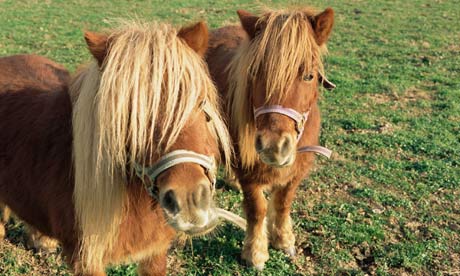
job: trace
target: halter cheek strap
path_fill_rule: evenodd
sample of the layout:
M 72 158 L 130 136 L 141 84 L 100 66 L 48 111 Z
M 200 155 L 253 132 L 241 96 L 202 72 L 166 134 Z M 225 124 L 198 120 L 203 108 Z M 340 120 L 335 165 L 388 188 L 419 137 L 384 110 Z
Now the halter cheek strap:
M 206 173 L 211 183 L 211 189 L 213 192 L 215 188 L 216 178 L 216 165 L 213 157 L 212 157 L 187 150 L 175 150 L 161 157 L 153 166 L 147 167 L 143 167 L 135 162 L 134 167 L 137 175 L 141 178 L 148 176 L 151 181 L 154 185 L 148 186 L 145 187 L 148 193 L 154 198 L 158 198 L 158 191 L 155 182 L 156 179 L 161 173 L 174 166 L 183 163 L 194 163 L 202 166 L 206 171 Z
M 297 149 L 298 154 L 299 153 L 308 152 L 314 152 L 318 154 L 320 154 L 328 158 L 330 158 L 332 153 L 332 151 L 324 147 L 320 146 L 305 146 Z
M 309 115 L 309 111 L 308 111 L 304 113 L 300 113 L 293 109 L 284 107 L 279 105 L 273 105 L 269 106 L 262 106 L 254 110 L 254 118 L 257 119 L 260 115 L 270 113 L 277 113 L 282 114 L 292 119 L 296 122 L 297 140 L 298 142 L 303 134 L 305 122 L 307 121 Z
M 319 81 L 325 89 L 330 90 L 332 90 L 336 88 L 336 85 L 330 81 L 324 76 L 320 73 L 319 76 Z

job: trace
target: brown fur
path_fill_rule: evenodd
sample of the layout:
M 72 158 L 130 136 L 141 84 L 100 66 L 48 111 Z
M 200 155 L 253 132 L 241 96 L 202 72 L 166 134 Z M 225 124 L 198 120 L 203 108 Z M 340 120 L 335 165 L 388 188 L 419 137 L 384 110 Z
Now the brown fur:
M 67 70 L 62 66 L 52 61 L 40 56 L 32 55 L 17 55 L 15 56 L 5 57 L 1 59 L 2 70 L 0 76 L 0 91 L 18 91 L 25 88 L 34 87 L 45 90 L 48 89 L 62 89 L 63 84 L 67 84 L 70 79 L 70 76 Z
M 63 248 L 63 253 L 72 269 L 79 275 L 105 275 L 103 267 L 86 267 L 80 258 L 81 233 L 73 202 L 75 181 L 73 160 L 72 105 L 68 90 L 69 78 L 60 78 L 60 74 L 68 75 L 63 68 L 46 59 L 34 56 L 0 58 L 0 73 L 8 68 L 9 75 L 3 73 L 0 79 L 0 123 L 0 201 L 7 205 L 22 219 L 42 233 L 59 240 Z M 174 229 L 168 225 L 161 207 L 146 191 L 140 178 L 125 175 L 123 215 L 118 226 L 119 231 L 110 248 L 104 252 L 103 264 L 140 261 L 139 271 L 140 275 L 166 275 L 166 256 L 169 245 L 175 234 Z M 219 154 L 218 141 L 225 142 L 225 134 L 218 129 L 209 131 L 217 127 L 218 115 L 214 106 L 209 108 L 214 121 L 209 124 L 197 98 L 196 106 L 182 128 L 179 135 L 168 146 L 168 150 L 185 149 L 212 156 Z M 198 184 L 209 181 L 203 169 L 199 165 L 187 163 L 178 165 L 165 171 L 156 181 L 160 188 L 177 189 L 182 192 L 192 189 Z M 163 152 L 152 148 L 150 155 L 145 157 L 146 165 L 152 164 Z M 216 95 L 211 87 L 208 95 L 203 95 L 209 104 L 215 105 Z M 40 71 L 35 68 L 47 68 L 51 65 L 61 70 L 48 72 Z M 225 152 L 229 152 L 228 144 L 223 146 Z M 37 67 L 23 66 L 32 63 Z M 196 38 L 202 42 L 204 38 Z
M 205 23 L 203 22 L 199 22 L 198 24 L 188 27 L 183 28 L 179 31 L 178 35 L 185 41 L 186 41 L 189 46 L 197 52 L 200 56 L 204 55 L 207 49 L 208 43 L 208 29 Z M 197 33 L 201 33 L 200 38 L 201 39 L 196 39 L 197 35 Z
M 17 55 L 0 59 L 0 66 L 2 69 L 0 76 L 0 92 L 11 91 L 9 92 L 19 91 L 33 87 L 45 90 L 54 90 L 58 91 L 64 88 L 70 79 L 70 74 L 63 66 L 43 57 L 35 55 Z M 36 230 L 30 227 L 26 227 L 26 231 L 28 236 L 28 246 L 37 250 L 54 251 L 58 242 L 42 234 Z M 1 203 L 0 208 L 3 214 L 0 226 L 0 237 L 3 237 L 5 232 L 4 225 L 8 222 L 10 215 L 10 209 Z
M 306 24 L 307 36 L 302 39 L 312 41 L 311 47 L 304 50 L 319 49 L 320 53 L 324 52 L 321 48 L 329 35 L 333 24 L 333 9 L 327 9 L 321 16 L 310 9 L 297 11 L 269 11 L 260 18 L 243 11 L 238 11 L 242 27 L 229 26 L 211 31 L 210 44 L 207 54 L 207 61 L 212 76 L 224 101 L 224 108 L 227 112 L 231 135 L 234 140 L 237 163 L 234 168 L 244 193 L 244 208 L 248 223 L 242 256 L 249 264 L 261 270 L 268 258 L 268 238 L 273 246 L 291 254 L 295 253 L 295 239 L 291 226 L 290 212 L 296 189 L 312 167 L 315 158 L 313 153 L 304 153 L 295 155 L 295 149 L 300 146 L 317 145 L 320 127 L 320 112 L 317 104 L 318 94 L 318 76 L 322 69 L 320 55 L 313 53 L 304 55 L 313 60 L 295 61 L 286 59 L 285 53 L 279 52 L 279 57 L 289 64 L 311 64 L 311 68 L 293 67 L 288 69 L 293 72 L 277 72 L 278 68 L 272 67 L 264 71 L 252 72 L 249 64 L 254 61 L 238 60 L 249 50 L 260 54 L 262 59 L 266 56 L 265 49 L 256 49 L 259 42 L 265 39 L 271 43 L 279 43 L 270 37 L 264 38 L 259 37 L 271 31 L 267 26 L 267 22 L 274 22 L 289 30 L 300 24 Z M 274 141 L 283 135 L 296 135 L 293 120 L 283 115 L 274 113 L 262 115 L 254 122 L 252 108 L 271 104 L 280 104 L 303 113 L 310 108 L 310 115 L 305 125 L 305 130 L 299 142 L 293 146 L 294 164 L 281 168 L 269 166 L 256 157 L 254 148 L 256 133 L 268 141 Z M 266 74 L 290 75 L 283 79 L 293 79 L 291 83 L 276 83 L 285 89 L 273 91 L 273 87 L 266 87 Z M 304 18 L 305 22 L 292 20 L 297 25 L 291 26 L 283 20 L 297 17 Z M 302 76 L 310 71 L 314 79 L 308 82 L 302 81 Z M 264 190 L 272 193 L 269 205 L 265 199 Z M 235 92 L 240 87 L 246 88 L 242 91 L 236 92 L 237 96 L 246 95 L 242 98 L 235 99 Z M 256 68 L 266 68 L 262 61 Z M 295 41 L 280 42 L 295 45 Z M 249 155 L 247 151 L 254 152 L 254 158 Z M 249 83 L 238 83 L 242 79 Z M 279 31 L 282 40 L 283 32 Z
M 99 64 L 99 66 L 101 66 L 107 54 L 108 42 L 108 37 L 105 35 L 101 35 L 93 32 L 87 31 L 84 36 L 86 42 L 90 51 Z

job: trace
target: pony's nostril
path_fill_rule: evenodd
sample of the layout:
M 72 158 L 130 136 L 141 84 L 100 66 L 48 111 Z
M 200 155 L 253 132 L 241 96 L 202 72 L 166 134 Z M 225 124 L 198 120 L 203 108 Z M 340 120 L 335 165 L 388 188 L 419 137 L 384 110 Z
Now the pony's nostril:
M 205 184 L 202 184 L 193 195 L 193 201 L 196 207 L 200 208 L 201 209 L 207 209 L 210 204 L 211 198 L 210 194 L 211 194 L 210 190 L 209 185 Z
M 173 190 L 168 190 L 164 195 L 162 201 L 162 206 L 168 211 L 174 215 L 178 213 L 180 211 L 180 207 L 177 201 L 175 194 Z
M 262 150 L 263 148 L 261 136 L 259 135 L 256 136 L 255 147 L 257 152 L 263 151 Z
M 285 137 L 283 142 L 282 143 L 280 150 L 280 153 L 284 156 L 288 155 L 289 154 L 291 149 L 290 144 L 291 146 L 290 139 L 287 137 Z

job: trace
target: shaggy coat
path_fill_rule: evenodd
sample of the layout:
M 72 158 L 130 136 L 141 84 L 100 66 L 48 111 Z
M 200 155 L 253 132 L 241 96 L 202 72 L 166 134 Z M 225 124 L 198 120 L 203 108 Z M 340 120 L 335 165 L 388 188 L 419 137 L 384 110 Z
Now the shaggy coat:
M 315 159 L 314 153 L 296 153 L 297 147 L 318 145 L 320 126 L 320 113 L 317 103 L 320 78 L 324 75 L 321 57 L 326 51 L 324 44 L 331 31 L 333 20 L 333 10 L 328 8 L 320 14 L 310 9 L 270 11 L 259 17 L 244 11 L 238 11 L 242 26 L 228 26 L 211 31 L 210 44 L 206 57 L 211 74 L 223 99 L 223 108 L 226 112 L 230 132 L 234 141 L 236 155 L 235 172 L 244 194 L 244 208 L 248 223 L 242 256 L 249 264 L 261 270 L 268 258 L 268 239 L 274 247 L 283 250 L 291 255 L 295 254 L 295 241 L 290 216 L 291 205 L 297 188 L 310 171 Z M 304 126 L 305 130 L 296 142 L 296 125 L 292 119 L 280 114 L 265 114 L 254 119 L 254 108 L 269 105 L 279 105 L 293 109 L 299 112 L 310 112 Z M 257 144 L 276 145 L 282 137 L 286 142 L 283 146 L 293 162 L 286 166 L 271 166 L 262 161 L 256 149 Z M 268 205 L 263 191 L 272 192 Z M 265 152 L 272 153 L 268 146 Z

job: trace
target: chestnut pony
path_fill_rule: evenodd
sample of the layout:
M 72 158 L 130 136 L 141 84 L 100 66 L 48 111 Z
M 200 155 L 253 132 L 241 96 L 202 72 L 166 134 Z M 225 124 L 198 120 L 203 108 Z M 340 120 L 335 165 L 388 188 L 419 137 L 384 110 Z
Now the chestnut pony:
M 234 168 L 244 194 L 243 205 L 248 223 L 242 257 L 250 265 L 262 271 L 268 258 L 268 240 L 274 248 L 281 249 L 292 256 L 296 253 L 295 240 L 290 215 L 291 206 L 297 188 L 313 165 L 315 152 L 330 156 L 330 151 L 317 145 L 320 127 L 320 115 L 317 103 L 319 84 L 329 87 L 333 84 L 325 80 L 321 57 L 326 51 L 325 44 L 330 34 L 333 24 L 333 10 L 329 8 L 320 13 L 307 9 L 279 11 L 269 11 L 259 17 L 244 11 L 238 11 L 242 27 L 228 26 L 211 31 L 210 43 L 206 57 L 211 74 L 223 99 L 231 135 L 234 140 L 237 163 Z M 268 205 L 263 191 L 272 192 Z
M 0 200 L 21 218 L 44 234 L 59 240 L 71 268 L 79 275 L 105 275 L 104 269 L 107 264 L 139 261 L 139 275 L 166 275 L 166 252 L 176 230 L 191 234 L 200 234 L 211 230 L 218 220 L 212 202 L 215 173 L 213 160 L 223 152 L 223 159 L 227 160 L 230 153 L 228 132 L 218 112 L 217 95 L 202 57 L 206 51 L 208 36 L 206 24 L 200 23 L 177 31 L 168 25 L 157 23 L 125 23 L 108 35 L 86 32 L 85 39 L 95 61 L 78 72 L 68 83 L 64 79 L 59 86 L 41 85 L 44 78 L 32 77 L 37 80 L 17 86 L 8 84 L 8 78 L 1 77 L 0 106 Z M 11 82 L 18 83 L 17 77 L 33 73 L 10 72 Z

